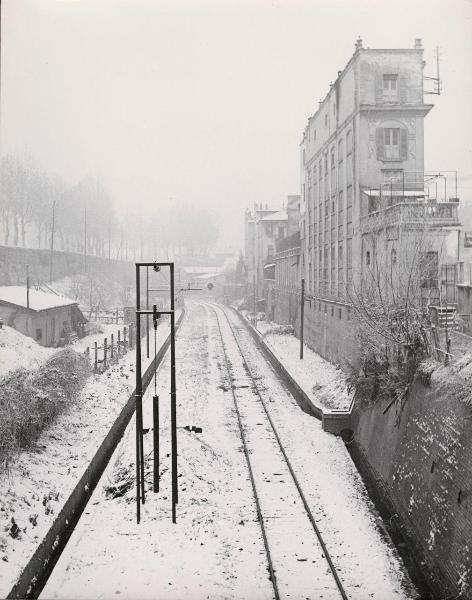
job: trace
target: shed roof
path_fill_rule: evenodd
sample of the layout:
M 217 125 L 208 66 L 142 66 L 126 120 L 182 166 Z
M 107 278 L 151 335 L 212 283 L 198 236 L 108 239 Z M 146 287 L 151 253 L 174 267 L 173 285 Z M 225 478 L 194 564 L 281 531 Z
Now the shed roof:
M 50 292 L 46 292 L 30 288 L 29 293 L 29 310 L 38 311 L 78 304 L 78 302 L 66 297 Z M 27 309 L 27 288 L 23 286 L 0 286 L 0 303 L 7 303 L 22 307 Z

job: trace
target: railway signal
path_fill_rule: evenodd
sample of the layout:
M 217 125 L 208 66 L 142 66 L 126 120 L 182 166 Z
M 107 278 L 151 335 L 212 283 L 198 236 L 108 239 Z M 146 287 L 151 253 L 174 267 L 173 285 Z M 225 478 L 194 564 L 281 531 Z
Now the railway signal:
M 136 263 L 136 386 L 135 390 L 136 410 L 136 501 L 137 521 L 138 525 L 141 517 L 141 504 L 145 504 L 145 488 L 143 428 L 143 406 L 142 402 L 143 390 L 141 359 L 141 315 L 147 316 L 152 315 L 155 330 L 157 327 L 157 320 L 162 315 L 170 315 L 171 326 L 171 457 L 172 493 L 172 521 L 176 523 L 176 506 L 178 502 L 177 465 L 177 425 L 176 402 L 175 351 L 175 301 L 174 278 L 174 262 L 163 263 L 152 262 L 150 263 Z M 142 267 L 147 268 L 152 267 L 155 272 L 159 272 L 164 267 L 168 267 L 170 272 L 170 310 L 158 310 L 155 305 L 152 310 L 141 310 L 141 283 L 140 279 Z M 153 399 L 153 419 L 155 426 L 159 421 L 159 400 L 156 393 L 157 387 L 155 378 L 155 393 Z M 154 434 L 154 459 L 159 463 L 159 436 L 155 429 Z M 158 473 L 154 465 L 154 492 L 159 490 Z

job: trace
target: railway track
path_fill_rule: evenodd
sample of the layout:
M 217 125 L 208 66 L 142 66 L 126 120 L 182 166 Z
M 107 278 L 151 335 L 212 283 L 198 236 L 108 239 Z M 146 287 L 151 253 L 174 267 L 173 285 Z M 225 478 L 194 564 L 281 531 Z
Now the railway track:
M 251 368 L 226 311 L 217 305 L 210 304 L 217 320 L 224 357 L 225 370 L 233 399 L 244 453 L 248 469 L 267 560 L 267 567 L 276 600 L 287 597 L 314 598 L 336 598 L 349 599 L 346 592 L 289 458 L 269 409 L 271 401 L 259 379 Z

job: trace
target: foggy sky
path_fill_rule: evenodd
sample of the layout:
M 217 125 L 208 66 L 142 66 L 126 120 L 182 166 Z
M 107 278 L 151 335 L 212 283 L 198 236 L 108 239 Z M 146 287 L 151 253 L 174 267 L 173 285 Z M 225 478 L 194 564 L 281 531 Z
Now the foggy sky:
M 32 154 L 43 169 L 61 174 L 70 185 L 89 173 L 99 174 L 121 211 L 160 207 L 164 219 L 168 202 L 194 203 L 215 210 L 222 232 L 219 245 L 242 246 L 244 208 L 258 201 L 279 208 L 289 194 L 299 193 L 299 143 L 307 120 L 353 53 L 356 37 L 362 36 L 365 48 L 413 47 L 415 37 L 423 38 L 427 75 L 434 75 L 433 53 L 436 45 L 440 45 L 443 95 L 424 97 L 436 105 L 425 121 L 425 170 L 456 169 L 463 178 L 458 191 L 462 201 L 472 200 L 472 3 L 468 0 L 282 0 L 193 0 L 2 0 L 1 153 Z

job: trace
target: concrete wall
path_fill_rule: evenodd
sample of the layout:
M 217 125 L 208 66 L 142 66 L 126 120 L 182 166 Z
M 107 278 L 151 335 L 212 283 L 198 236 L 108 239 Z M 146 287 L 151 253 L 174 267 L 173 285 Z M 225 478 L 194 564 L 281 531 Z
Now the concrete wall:
M 472 409 L 466 407 L 457 397 L 458 390 L 464 387 L 464 381 L 458 378 L 444 386 L 434 379 L 431 388 L 415 383 L 403 406 L 393 405 L 384 414 L 387 404 L 361 406 L 357 402 L 353 416 L 355 450 L 360 458 L 362 469 L 370 474 L 382 499 L 390 508 L 396 523 L 418 556 L 418 560 L 439 597 L 472 598 L 472 489 L 471 484 L 472 444 Z
M 353 364 L 358 354 L 358 348 L 355 337 L 355 327 L 350 308 L 340 303 L 311 300 L 305 302 L 304 321 L 304 340 L 308 347 L 314 350 L 323 357 L 340 366 L 344 369 L 348 368 L 349 363 Z M 300 290 L 277 289 L 275 294 L 276 300 L 274 315 L 275 321 L 280 324 L 293 326 L 296 337 L 300 337 Z

